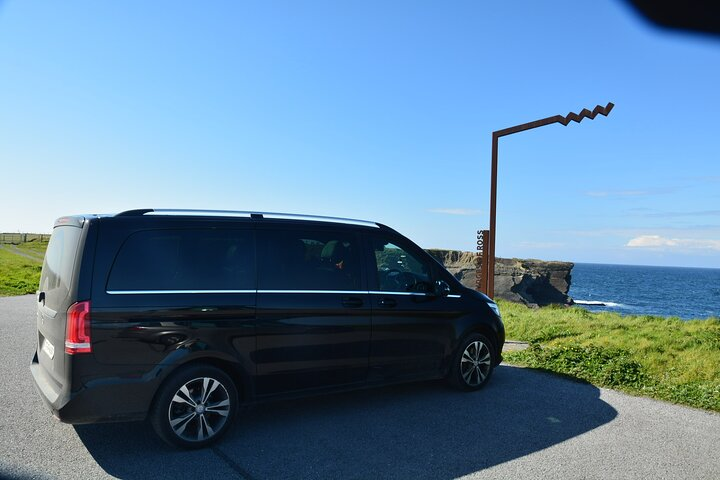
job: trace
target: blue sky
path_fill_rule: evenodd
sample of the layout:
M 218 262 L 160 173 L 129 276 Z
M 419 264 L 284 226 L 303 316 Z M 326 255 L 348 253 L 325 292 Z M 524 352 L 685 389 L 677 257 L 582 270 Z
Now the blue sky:
M 500 139 L 497 253 L 501 256 L 609 263 L 720 267 L 720 92 L 720 38 L 655 30 L 619 1 L 393 2 L 176 2 L 17 2 L 0 3 L 0 168 L 2 195 L 0 231 L 49 231 L 56 216 L 81 212 L 111 212 L 146 206 L 300 212 L 377 220 L 395 227 L 424 247 L 474 249 L 474 231 L 488 226 L 491 131 L 612 101 L 617 105 L 610 116 L 567 126 L 554 125 Z

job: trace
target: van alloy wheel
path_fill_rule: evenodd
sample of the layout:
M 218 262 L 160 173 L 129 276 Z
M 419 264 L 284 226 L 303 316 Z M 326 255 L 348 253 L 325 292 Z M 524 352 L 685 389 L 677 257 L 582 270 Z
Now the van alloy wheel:
M 465 349 L 460 360 L 460 369 L 462 377 L 466 384 L 471 387 L 477 387 L 486 379 L 490 371 L 492 362 L 490 350 L 482 341 L 478 340 L 470 343 Z
M 496 356 L 493 343 L 485 336 L 481 334 L 473 333 L 460 342 L 453 358 L 448 374 L 447 379 L 451 385 L 459 389 L 467 391 L 477 390 L 483 387 L 489 381 L 494 369 Z
M 168 410 L 168 420 L 172 429 L 177 436 L 187 441 L 203 441 L 215 435 L 224 425 L 228 418 L 230 411 L 230 398 L 226 389 L 217 379 L 206 377 L 192 379 L 178 389 L 170 403 Z
M 210 365 L 197 364 L 186 367 L 182 367 L 168 378 L 160 388 L 149 414 L 151 424 L 160 437 L 169 444 L 191 449 L 204 447 L 218 440 L 230 427 L 239 405 L 237 388 L 233 380 L 225 371 Z

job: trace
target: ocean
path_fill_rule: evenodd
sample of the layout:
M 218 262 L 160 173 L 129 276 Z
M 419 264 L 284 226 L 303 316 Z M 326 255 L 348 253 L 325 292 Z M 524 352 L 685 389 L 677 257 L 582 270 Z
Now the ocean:
M 674 316 L 686 319 L 720 317 L 720 269 L 640 266 L 576 263 L 573 269 L 569 294 L 578 305 L 591 311 L 609 311 L 623 314 L 642 315 Z

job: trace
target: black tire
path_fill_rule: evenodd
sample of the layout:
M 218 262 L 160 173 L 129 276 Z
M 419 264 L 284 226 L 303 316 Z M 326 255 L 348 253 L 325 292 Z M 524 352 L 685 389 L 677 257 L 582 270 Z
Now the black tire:
M 461 342 L 453 358 L 448 375 L 448 381 L 454 387 L 466 391 L 471 391 L 478 390 L 487 384 L 493 373 L 496 355 L 494 345 L 488 338 L 481 334 L 471 334 Z
M 233 380 L 223 370 L 207 365 L 194 365 L 180 370 L 167 379 L 161 387 L 155 399 L 149 415 L 150 421 L 157 434 L 170 445 L 189 449 L 202 448 L 218 440 L 229 428 L 238 409 L 238 392 Z

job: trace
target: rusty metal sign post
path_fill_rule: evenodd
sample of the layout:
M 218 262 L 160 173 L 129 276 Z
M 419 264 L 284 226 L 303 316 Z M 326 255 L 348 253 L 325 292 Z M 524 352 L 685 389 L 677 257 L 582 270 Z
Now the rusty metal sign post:
M 476 251 L 476 290 L 483 292 L 487 292 L 487 276 L 483 273 L 488 271 L 488 256 L 486 253 L 489 234 L 489 230 L 478 230 L 477 232 Z
M 615 105 L 611 102 L 604 107 L 598 105 L 592 110 L 584 109 L 578 114 L 571 112 L 566 116 L 558 115 L 492 132 L 491 194 L 490 203 L 490 220 L 489 235 L 484 236 L 483 248 L 478 260 L 479 274 L 478 287 L 485 286 L 481 291 L 490 297 L 494 297 L 495 244 L 496 234 L 496 208 L 497 186 L 498 154 L 498 139 L 504 136 L 556 123 L 566 126 L 572 121 L 579 123 L 585 118 L 593 119 L 599 114 L 607 116 Z M 480 253 L 480 244 L 477 249 Z

